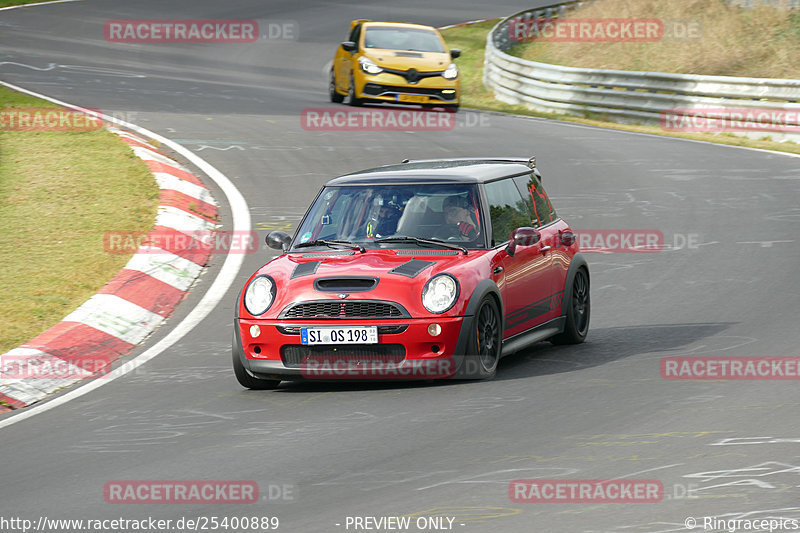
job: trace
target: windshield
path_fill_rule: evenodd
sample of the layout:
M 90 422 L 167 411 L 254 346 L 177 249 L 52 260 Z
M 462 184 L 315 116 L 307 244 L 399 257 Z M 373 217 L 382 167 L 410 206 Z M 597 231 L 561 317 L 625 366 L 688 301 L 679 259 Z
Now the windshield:
M 429 52 L 445 52 L 441 41 L 435 32 L 423 29 L 390 27 L 376 26 L 378 27 L 367 27 L 364 42 L 365 49 L 384 49 Z
M 472 249 L 484 248 L 483 226 L 477 194 L 477 189 L 474 185 L 456 184 L 452 185 L 378 185 L 326 187 L 320 195 L 301 224 L 294 242 L 295 246 L 316 241 L 344 241 L 359 244 L 366 248 L 427 246 L 423 243 L 405 242 L 378 242 L 385 238 L 407 237 L 438 240 Z

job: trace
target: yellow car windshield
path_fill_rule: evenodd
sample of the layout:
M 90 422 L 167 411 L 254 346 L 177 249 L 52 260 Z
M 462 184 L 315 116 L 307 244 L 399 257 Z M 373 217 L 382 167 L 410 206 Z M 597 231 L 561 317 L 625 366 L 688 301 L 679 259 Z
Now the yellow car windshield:
M 384 49 L 426 52 L 445 52 L 444 47 L 435 32 L 429 30 L 412 28 L 404 28 L 385 26 L 371 26 L 366 29 L 364 44 L 366 49 Z

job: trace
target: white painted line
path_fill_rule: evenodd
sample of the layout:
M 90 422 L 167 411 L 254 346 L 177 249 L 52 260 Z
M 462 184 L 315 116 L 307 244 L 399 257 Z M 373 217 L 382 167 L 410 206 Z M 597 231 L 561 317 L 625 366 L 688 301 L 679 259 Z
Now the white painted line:
M 52 4 L 64 3 L 71 2 L 77 2 L 82 0 L 56 0 L 48 2 L 42 2 L 27 4 L 23 4 L 15 6 L 6 7 L 0 8 L 0 11 L 15 9 L 26 7 L 41 6 Z
M 228 253 L 219 273 L 198 304 L 163 338 L 141 354 L 105 375 L 103 379 L 96 379 L 44 403 L 33 406 L 0 421 L 1 429 L 57 407 L 91 392 L 134 370 L 160 354 L 180 340 L 206 318 L 209 314 L 225 296 L 236 278 L 246 254 Z M 251 221 L 248 205 L 241 193 L 225 175 L 191 151 L 177 143 L 142 127 L 103 114 L 103 120 L 125 127 L 159 142 L 187 159 L 215 182 L 226 196 L 231 209 L 233 220 L 233 232 L 251 232 Z M 86 109 L 0 81 L 0 84 L 14 90 L 47 100 L 61 106 L 85 112 Z
M 210 191 L 206 188 L 195 184 L 168 173 L 154 172 L 155 179 L 161 189 L 173 190 L 194 198 L 200 201 L 214 205 L 218 205 L 216 201 L 211 195 Z
M 148 275 L 181 291 L 187 291 L 202 270 L 203 266 L 169 252 L 153 247 L 142 246 L 139 250 L 125 266 L 125 269 L 141 272 Z
M 133 345 L 137 345 L 142 341 L 164 321 L 163 317 L 116 295 L 108 294 L 96 294 L 62 320 L 66 322 L 77 322 L 97 329 Z

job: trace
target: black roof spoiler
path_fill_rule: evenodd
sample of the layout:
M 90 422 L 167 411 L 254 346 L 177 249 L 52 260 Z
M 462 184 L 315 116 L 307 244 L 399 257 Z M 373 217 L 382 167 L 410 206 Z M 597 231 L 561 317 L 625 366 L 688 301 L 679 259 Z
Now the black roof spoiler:
M 536 168 L 536 159 L 534 155 L 529 157 L 477 157 L 455 158 L 429 159 L 412 160 L 406 159 L 402 160 L 402 163 L 422 163 L 442 161 L 473 161 L 478 162 L 482 161 L 489 162 L 514 162 L 523 164 L 532 169 Z

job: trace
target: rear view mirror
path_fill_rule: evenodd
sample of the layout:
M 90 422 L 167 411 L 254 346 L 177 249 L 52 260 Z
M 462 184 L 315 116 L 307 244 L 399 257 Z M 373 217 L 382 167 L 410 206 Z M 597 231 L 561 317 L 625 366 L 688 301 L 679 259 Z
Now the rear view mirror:
M 269 233 L 266 238 L 266 244 L 271 248 L 286 251 L 291 243 L 291 237 L 287 232 L 276 230 Z
M 541 238 L 541 234 L 536 229 L 529 227 L 520 227 L 511 232 L 506 250 L 509 255 L 513 257 L 515 255 L 517 246 L 531 246 L 538 243 Z
M 459 58 L 462 52 L 460 49 L 451 49 L 450 52 L 451 58 L 454 59 Z
M 356 43 L 355 43 L 351 41 L 346 41 L 341 43 L 341 47 L 346 51 L 351 52 L 355 51 L 357 47 Z

